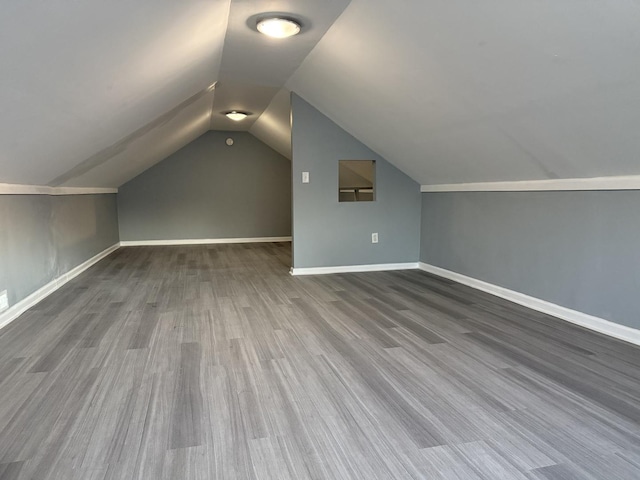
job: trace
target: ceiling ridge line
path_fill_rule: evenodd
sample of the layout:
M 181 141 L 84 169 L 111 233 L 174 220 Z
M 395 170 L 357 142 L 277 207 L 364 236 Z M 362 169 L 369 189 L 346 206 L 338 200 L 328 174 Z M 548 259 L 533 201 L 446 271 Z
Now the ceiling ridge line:
M 141 138 L 151 131 L 159 127 L 168 123 L 186 108 L 194 103 L 201 98 L 214 91 L 216 83 L 213 84 L 198 92 L 168 111 L 160 115 L 150 122 L 112 144 L 104 148 L 78 164 L 74 167 L 51 181 L 50 186 L 56 187 L 97 167 L 106 162 L 118 154 L 126 150 L 130 144 Z

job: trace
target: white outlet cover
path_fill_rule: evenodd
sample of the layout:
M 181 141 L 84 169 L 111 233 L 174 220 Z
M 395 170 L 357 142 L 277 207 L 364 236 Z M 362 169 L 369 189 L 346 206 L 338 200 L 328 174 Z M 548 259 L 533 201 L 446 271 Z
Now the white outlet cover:
M 309 183 L 310 179 L 309 178 L 309 172 L 302 172 L 302 183 Z
M 378 233 L 372 233 L 371 238 L 372 243 L 378 243 Z

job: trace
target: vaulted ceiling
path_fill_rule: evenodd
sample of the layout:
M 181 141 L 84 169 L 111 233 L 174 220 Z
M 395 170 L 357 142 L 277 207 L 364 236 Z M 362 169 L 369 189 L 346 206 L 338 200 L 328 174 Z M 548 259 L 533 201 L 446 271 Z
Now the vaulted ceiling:
M 640 2 L 636 0 L 484 0 L 416 0 L 391 2 L 384 0 L 355 0 L 286 84 L 368 146 L 424 185 L 430 184 L 606 176 L 640 174 Z
M 525 0 L 521 1 L 361 0 L 215 0 L 57 1 L 5 0 L 0 6 L 0 183 L 103 187 L 119 186 L 210 129 L 246 129 L 286 156 L 290 156 L 289 91 L 296 92 L 357 138 L 423 184 L 546 179 L 640 174 L 640 3 L 636 0 Z M 254 31 L 256 15 L 265 12 L 292 13 L 303 21 L 303 33 L 288 40 L 271 40 Z M 241 124 L 232 124 L 221 113 L 233 109 L 248 110 L 252 115 Z
M 229 10 L 229 1 L 196 1 L 138 0 L 134 1 L 62 0 L 46 2 L 7 0 L 0 5 L 0 163 L 0 182 L 59 185 L 74 180 L 78 174 L 85 186 L 116 186 L 147 167 L 153 161 L 143 158 L 150 147 L 150 158 L 159 160 L 207 130 L 213 95 L 210 88 L 218 77 Z M 97 167 L 106 170 L 93 177 L 89 172 Z

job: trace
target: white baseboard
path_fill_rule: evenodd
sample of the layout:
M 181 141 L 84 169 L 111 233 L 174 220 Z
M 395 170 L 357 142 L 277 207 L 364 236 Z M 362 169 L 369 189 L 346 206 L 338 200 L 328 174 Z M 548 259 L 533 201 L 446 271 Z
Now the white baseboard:
M 371 272 L 384 271 L 418 269 L 419 263 L 398 263 L 396 264 L 385 264 L 363 265 L 344 266 L 322 267 L 296 268 L 291 268 L 290 274 L 294 276 L 345 273 Z
M 588 329 L 640 346 L 640 330 L 619 324 L 543 300 L 505 288 L 432 265 L 420 262 L 419 267 L 420 269 L 502 298 L 535 310 L 581 326 Z
M 9 324 L 27 310 L 60 288 L 71 280 L 120 247 L 119 243 L 106 249 L 93 257 L 48 283 L 0 314 L 0 329 Z
M 255 243 L 291 242 L 292 238 L 293 237 L 289 236 L 287 237 L 266 237 L 244 238 L 230 238 L 208 239 L 186 239 L 164 240 L 145 240 L 123 241 L 119 242 L 121 246 L 167 246 L 190 245 L 224 244 Z

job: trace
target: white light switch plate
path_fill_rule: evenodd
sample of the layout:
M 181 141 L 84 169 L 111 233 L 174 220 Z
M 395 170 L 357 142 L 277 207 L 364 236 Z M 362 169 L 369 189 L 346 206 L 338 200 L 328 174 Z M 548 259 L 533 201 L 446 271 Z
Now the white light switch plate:
M 302 172 L 302 183 L 309 183 L 309 172 Z
M 7 291 L 5 290 L 1 292 L 0 293 L 0 312 L 1 312 L 8 309 L 9 308 Z
M 378 233 L 372 233 L 371 236 L 371 240 L 373 244 L 378 243 Z

